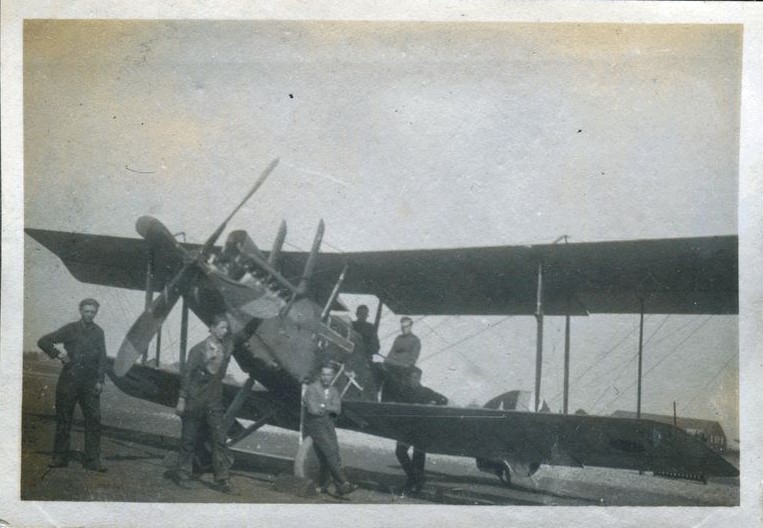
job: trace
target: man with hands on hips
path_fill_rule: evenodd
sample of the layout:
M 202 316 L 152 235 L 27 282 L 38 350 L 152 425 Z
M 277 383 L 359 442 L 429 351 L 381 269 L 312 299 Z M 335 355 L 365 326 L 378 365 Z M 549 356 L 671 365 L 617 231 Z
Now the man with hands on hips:
M 101 433 L 100 396 L 105 378 L 106 356 L 104 331 L 93 321 L 99 310 L 99 304 L 95 299 L 87 298 L 79 303 L 80 320 L 63 326 L 57 330 L 40 338 L 37 345 L 50 357 L 61 360 L 63 367 L 57 383 L 55 404 L 56 416 L 56 430 L 54 444 L 54 452 L 50 467 L 57 468 L 66 467 L 69 462 L 71 428 L 75 406 L 79 404 L 85 420 L 85 445 L 83 467 L 88 470 L 103 472 L 107 471 L 100 459 L 100 439 Z M 56 347 L 63 344 L 63 350 Z

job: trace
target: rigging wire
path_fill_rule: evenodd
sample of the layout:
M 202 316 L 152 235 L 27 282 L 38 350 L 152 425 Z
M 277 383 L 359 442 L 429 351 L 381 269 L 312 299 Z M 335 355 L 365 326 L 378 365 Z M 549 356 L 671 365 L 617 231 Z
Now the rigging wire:
M 456 353 L 464 360 L 473 366 L 477 370 L 487 379 L 491 378 L 500 385 L 503 382 L 496 378 L 494 373 L 485 370 L 485 368 L 471 359 L 462 351 L 456 349 Z M 421 322 L 430 329 L 432 334 L 436 335 L 438 337 L 447 345 L 451 345 L 451 343 L 441 335 L 430 325 L 425 321 Z M 445 321 L 444 321 L 439 324 L 435 327 L 440 327 Z M 454 316 L 449 316 L 446 320 L 452 317 Z
M 628 366 L 632 364 L 638 357 L 638 351 L 636 351 L 624 365 L 618 370 L 616 375 L 611 380 L 604 392 L 596 399 L 592 405 L 592 407 L 596 406 L 600 400 L 604 397 L 610 386 L 614 386 L 615 384 L 625 372 Z M 658 326 L 651 334 L 644 343 L 643 346 L 646 346 L 665 324 L 672 314 L 668 314 Z M 580 389 L 586 388 L 594 384 L 599 379 L 596 378 L 578 387 Z
M 571 388 L 591 371 L 595 367 L 601 364 L 601 361 L 626 341 L 628 337 L 635 332 L 635 330 L 639 327 L 639 323 L 636 323 L 631 330 L 614 345 L 604 352 L 598 355 L 588 366 L 584 371 L 577 376 L 570 382 L 569 387 Z M 550 403 L 556 400 L 563 395 L 563 391 L 547 401 Z
M 717 379 L 726 369 L 737 356 L 738 351 L 732 351 L 729 358 L 708 383 L 705 383 L 685 405 L 681 405 L 682 410 L 684 411 L 688 410 L 695 401 L 700 395 L 704 394 L 706 389 L 712 385 Z
M 485 332 L 495 328 L 511 318 L 513 316 L 507 316 L 496 322 L 488 325 L 473 333 L 468 335 L 461 339 L 449 345 L 434 352 L 428 356 L 419 360 L 419 364 L 436 356 Z
M 616 382 L 620 379 L 625 372 L 628 366 L 632 364 L 638 357 L 638 350 L 631 357 L 618 371 L 614 378 L 608 384 L 591 406 L 592 408 L 596 406 L 606 394 L 609 391 L 610 387 L 615 387 Z M 667 321 L 671 314 L 668 314 L 658 326 L 646 340 L 643 345 L 645 347 L 664 325 Z M 593 380 L 582 387 L 591 386 L 595 380 Z
M 655 369 L 678 350 L 694 335 L 712 319 L 713 315 L 711 314 L 694 329 L 677 345 L 672 349 L 658 361 L 642 374 L 642 380 Z M 638 379 L 623 390 L 606 405 L 601 409 L 608 408 L 624 395 L 633 387 L 638 384 Z

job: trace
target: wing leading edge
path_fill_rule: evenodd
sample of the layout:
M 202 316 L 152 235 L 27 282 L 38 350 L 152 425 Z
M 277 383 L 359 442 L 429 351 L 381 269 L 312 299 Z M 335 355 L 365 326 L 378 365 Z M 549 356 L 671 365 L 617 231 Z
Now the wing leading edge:
M 591 313 L 639 313 L 643 304 L 644 313 L 704 314 L 738 314 L 738 238 L 734 236 L 601 242 L 528 246 L 481 247 L 463 248 L 331 254 L 322 254 L 318 271 L 330 276 L 337 275 L 346 261 L 351 268 L 343 285 L 343 292 L 376 295 L 395 312 L 413 315 L 531 315 L 535 313 L 538 264 L 543 264 L 544 313 L 548 315 L 583 315 Z M 283 256 L 286 265 L 297 271 L 304 262 L 304 254 L 290 253 Z
M 644 313 L 704 314 L 738 314 L 738 238 L 734 236 L 602 242 L 529 246 L 515 246 L 320 254 L 313 287 L 320 297 L 326 297 L 345 264 L 349 263 L 349 271 L 343 285 L 343 292 L 376 295 L 395 312 L 416 315 L 530 315 L 535 313 L 537 271 L 539 262 L 543 264 L 544 314 L 551 315 L 602 313 L 639 313 L 643 304 Z M 145 240 L 32 229 L 25 229 L 28 235 L 59 256 L 74 277 L 83 282 L 143 291 L 148 258 Z M 179 263 L 169 252 L 155 256 L 153 289 L 160 291 Z M 284 276 L 300 277 L 308 256 L 306 252 L 284 252 L 281 257 Z M 190 252 L 200 246 L 192 244 L 183 244 Z

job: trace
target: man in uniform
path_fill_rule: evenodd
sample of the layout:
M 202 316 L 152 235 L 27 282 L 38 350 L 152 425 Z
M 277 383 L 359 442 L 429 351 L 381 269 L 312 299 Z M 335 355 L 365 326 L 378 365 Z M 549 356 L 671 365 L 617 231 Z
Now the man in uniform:
M 402 317 L 401 322 L 401 334 L 396 338 L 384 364 L 387 371 L 384 388 L 381 400 L 402 403 L 430 404 L 445 405 L 448 400 L 440 394 L 420 385 L 422 371 L 415 366 L 420 355 L 421 345 L 419 338 L 412 333 L 413 321 L 408 317 Z M 423 486 L 425 475 L 425 452 L 414 447 L 412 460 L 407 453 L 412 446 L 400 442 L 396 442 L 396 456 L 407 476 L 406 489 L 413 493 L 419 493 Z
M 412 333 L 413 321 L 408 317 L 402 317 L 400 321 L 401 325 L 401 334 L 397 336 L 383 363 L 384 377 L 384 387 L 382 393 L 382 401 L 400 401 L 397 393 L 407 385 L 420 354 L 421 343 L 418 337 Z
M 397 336 L 390 351 L 384 363 L 393 366 L 407 368 L 415 366 L 420 354 L 421 347 L 421 343 L 418 337 L 412 333 L 413 320 L 408 317 L 402 317 L 400 321 L 401 325 L 401 334 Z
M 180 392 L 176 412 L 182 419 L 181 443 L 176 483 L 183 488 L 189 489 L 194 454 L 200 427 L 205 422 L 211 434 L 212 462 L 215 481 L 219 490 L 225 493 L 232 493 L 228 469 L 225 440 L 226 433 L 223 429 L 223 417 L 224 411 L 222 379 L 225 375 L 230 359 L 233 346 L 228 336 L 229 324 L 225 315 L 219 315 L 214 317 L 210 330 L 210 336 L 191 349 L 182 373 Z
M 360 305 L 356 311 L 356 321 L 352 322 L 352 329 L 362 337 L 364 350 L 366 356 L 369 363 L 373 362 L 373 356 L 379 353 L 380 346 L 375 325 L 367 322 L 369 311 L 367 305 Z
M 99 309 L 99 303 L 90 297 L 81 301 L 79 305 L 80 320 L 66 325 L 55 331 L 39 339 L 38 345 L 50 358 L 59 359 L 64 365 L 57 383 L 55 407 L 56 411 L 56 428 L 53 457 L 50 466 L 55 468 L 66 467 L 68 463 L 72 420 L 75 406 L 79 404 L 85 420 L 85 447 L 83 467 L 89 470 L 103 472 L 107 470 L 100 461 L 100 395 L 105 380 L 106 355 L 104 331 L 93 321 Z M 64 350 L 58 350 L 57 345 L 62 343 Z
M 349 482 L 342 468 L 334 422 L 334 419 L 341 413 L 341 400 L 338 391 L 331 383 L 336 373 L 332 366 L 328 365 L 321 369 L 319 378 L 307 386 L 303 397 L 304 413 L 304 435 L 313 438 L 313 446 L 320 465 L 319 485 L 322 493 L 326 493 L 329 480 L 329 476 L 333 478 L 338 495 L 345 495 L 354 491 L 358 487 Z

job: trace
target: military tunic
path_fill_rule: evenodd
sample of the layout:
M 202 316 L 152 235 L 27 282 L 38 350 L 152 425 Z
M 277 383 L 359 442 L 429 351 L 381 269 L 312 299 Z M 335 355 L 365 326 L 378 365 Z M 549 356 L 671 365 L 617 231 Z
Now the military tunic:
M 54 444 L 54 461 L 66 464 L 69 455 L 72 419 L 75 407 L 79 403 L 85 422 L 85 465 L 94 465 L 100 462 L 100 438 L 101 434 L 100 395 L 96 389 L 96 383 L 103 384 L 105 379 L 106 355 L 104 331 L 96 324 L 79 321 L 65 325 L 59 329 L 39 339 L 38 345 L 50 358 L 56 358 L 59 353 L 54 345 L 62 344 L 70 360 L 63 367 L 57 383 L 55 405 L 57 422 Z
M 377 334 L 377 331 L 374 325 L 365 321 L 354 321 L 352 324 L 352 329 L 362 337 L 364 350 L 366 356 L 369 362 L 372 361 L 374 355 L 379 352 L 380 346 Z
M 325 388 L 319 379 L 309 385 L 306 389 L 303 401 L 305 410 L 304 431 L 306 436 L 312 437 L 314 449 L 320 464 L 319 484 L 323 489 L 328 485 L 329 475 L 331 476 L 338 487 L 348 481 L 342 468 L 334 422 L 333 418 L 341 412 L 341 400 L 337 389 L 332 386 Z
M 179 397 L 185 399 L 185 409 L 182 416 L 181 446 L 178 463 L 178 472 L 182 478 L 188 478 L 191 474 L 194 454 L 200 427 L 205 423 L 212 434 L 212 461 L 215 480 L 223 480 L 228 478 L 228 467 L 225 442 L 226 432 L 223 428 L 223 419 L 224 409 L 222 380 L 228 367 L 232 351 L 232 344 L 229 339 L 222 342 L 210 335 L 207 339 L 196 345 L 190 350 L 188 360 L 183 369 Z

